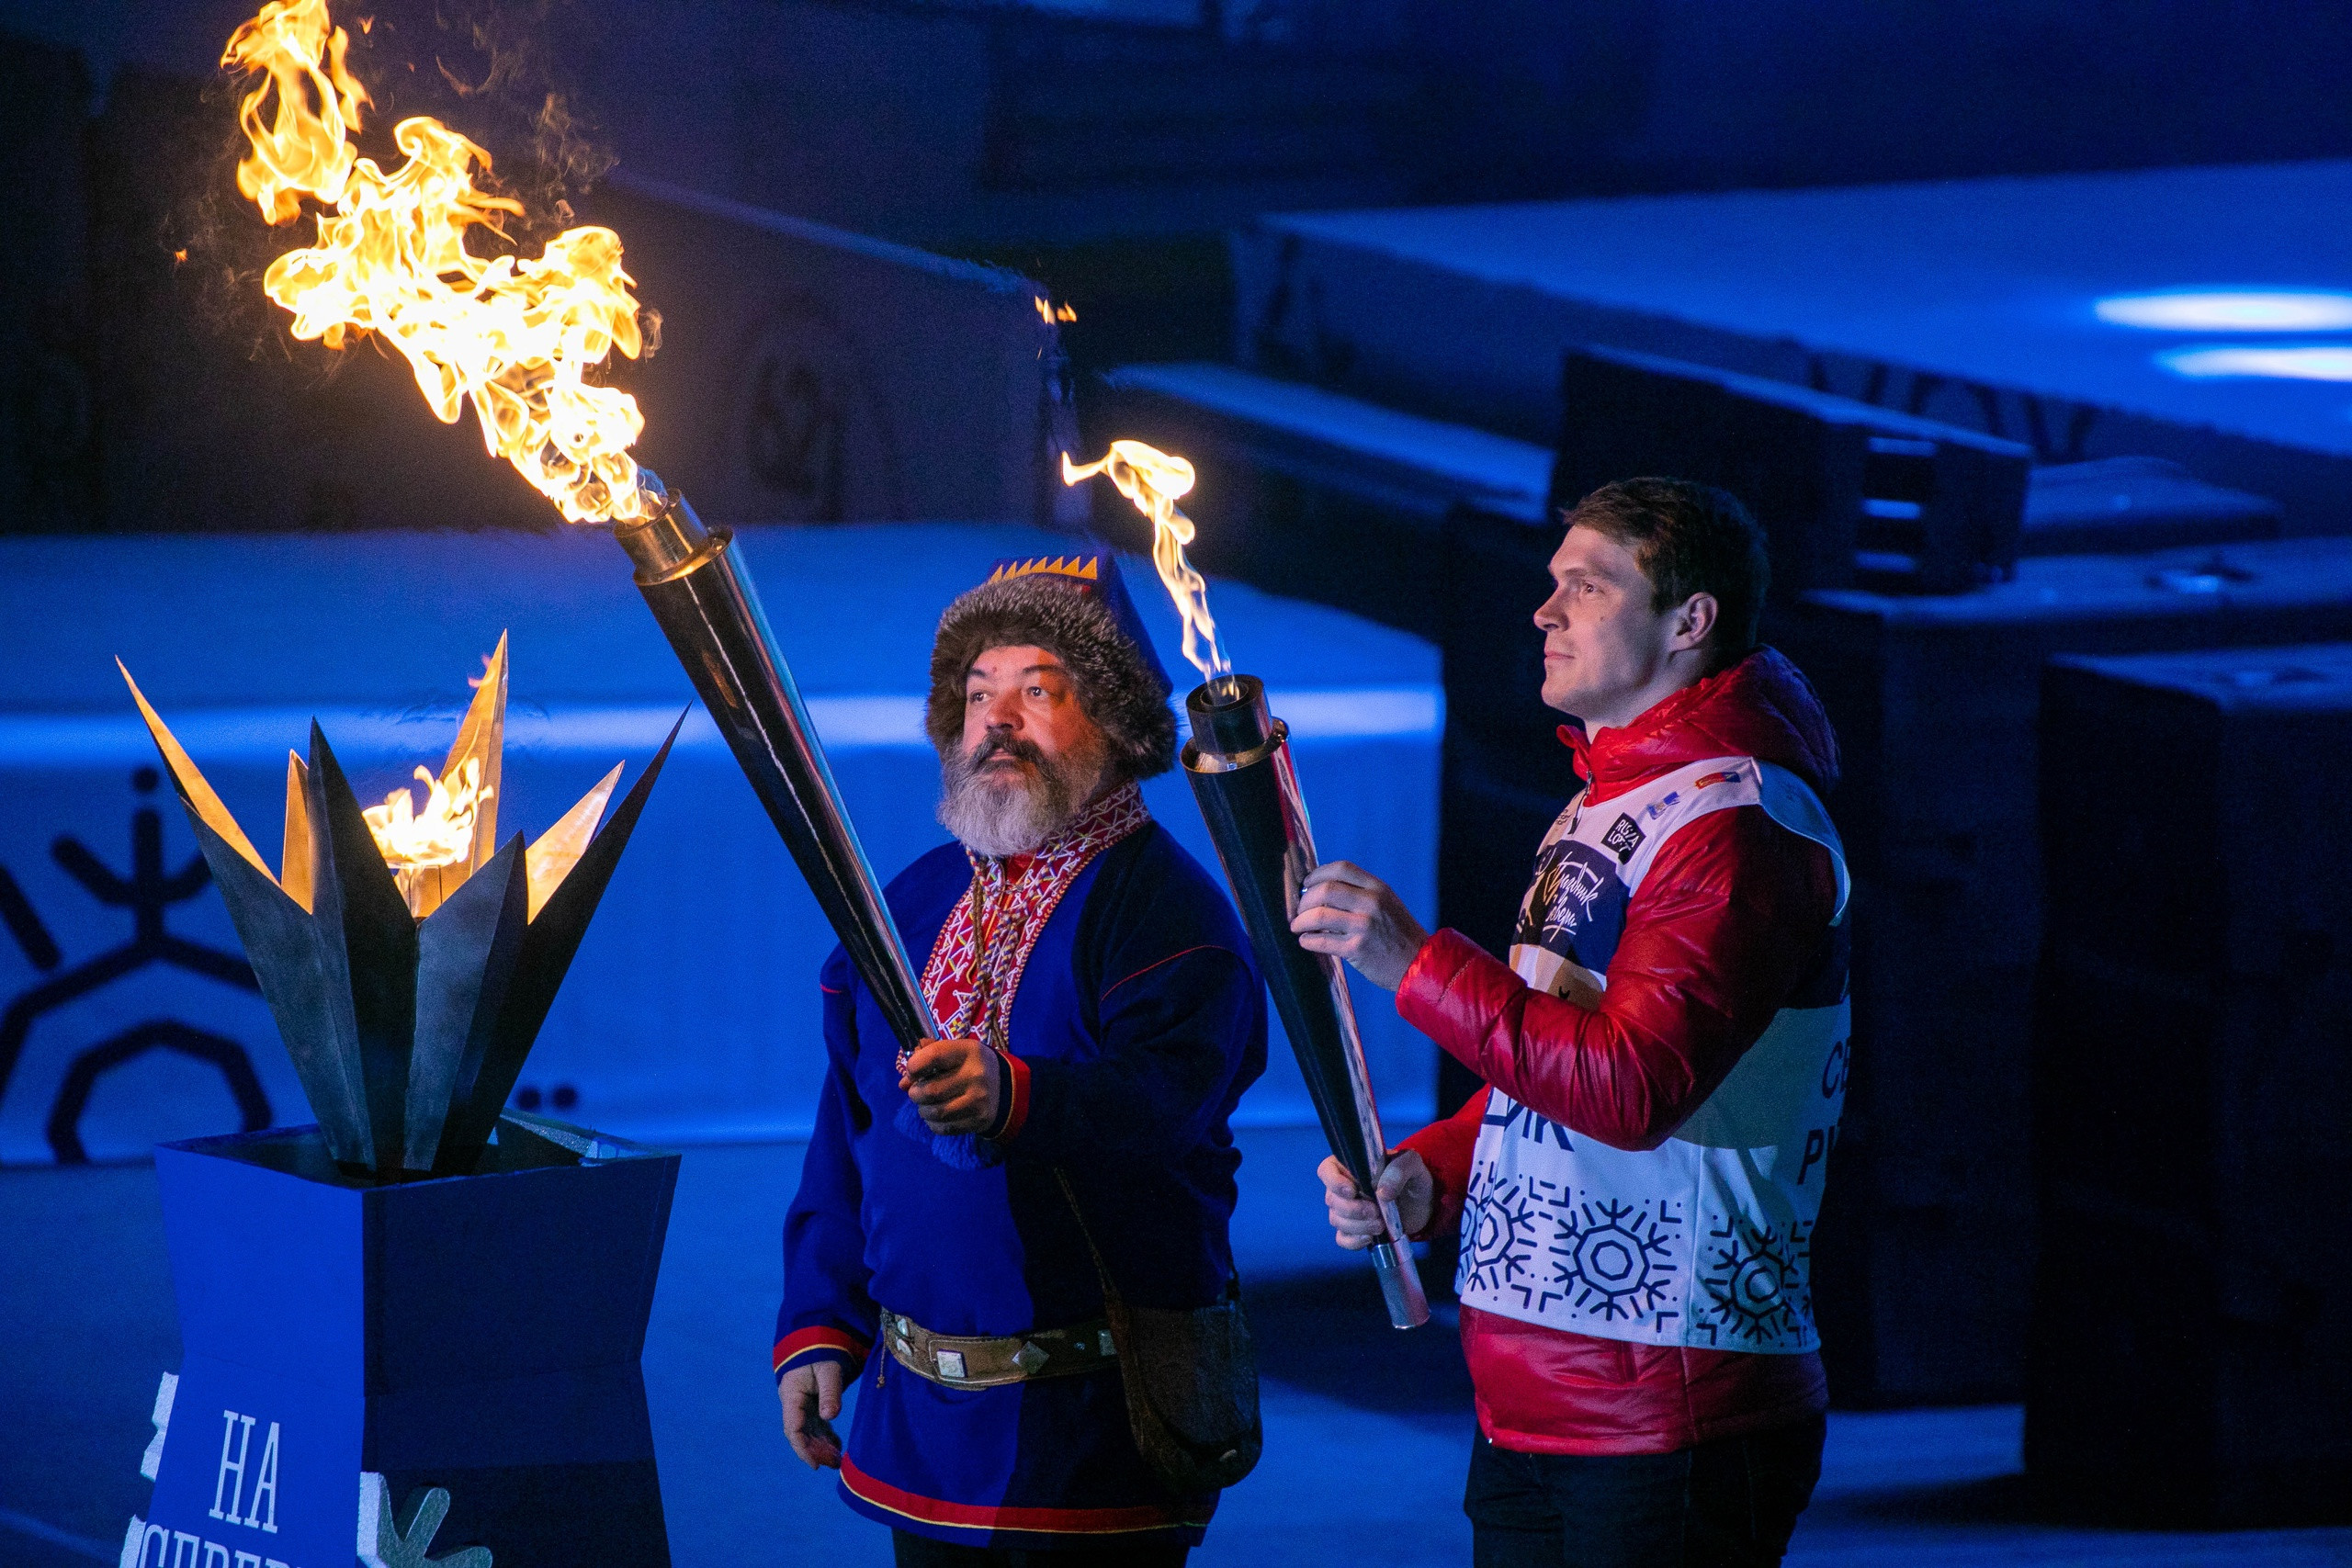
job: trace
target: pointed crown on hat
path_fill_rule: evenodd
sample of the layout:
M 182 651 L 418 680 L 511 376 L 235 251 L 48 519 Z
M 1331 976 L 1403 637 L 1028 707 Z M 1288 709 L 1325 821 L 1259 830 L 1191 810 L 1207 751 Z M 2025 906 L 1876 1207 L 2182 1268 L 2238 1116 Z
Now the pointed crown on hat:
M 1102 558 L 1098 555 L 1076 556 L 1036 557 L 1026 559 L 1006 558 L 996 563 L 986 581 L 994 582 L 1023 576 L 1045 574 L 1067 577 L 1087 582 L 1100 581 Z

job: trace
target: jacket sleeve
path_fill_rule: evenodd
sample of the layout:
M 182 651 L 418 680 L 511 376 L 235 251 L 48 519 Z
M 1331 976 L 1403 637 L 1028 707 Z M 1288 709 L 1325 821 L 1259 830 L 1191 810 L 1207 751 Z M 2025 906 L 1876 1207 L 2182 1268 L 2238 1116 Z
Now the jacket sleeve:
M 1405 1140 L 1399 1148 L 1419 1152 L 1431 1175 L 1434 1192 L 1432 1213 L 1427 1224 L 1408 1239 L 1428 1240 L 1446 1234 L 1458 1226 L 1464 1203 L 1476 1142 L 1492 1089 L 1484 1086 L 1453 1115 L 1430 1125 Z
M 871 1124 L 871 1113 L 858 1095 L 848 1065 L 855 1060 L 854 994 L 847 958 L 838 948 L 825 964 L 821 981 L 828 1066 L 798 1190 L 787 1212 L 783 1238 L 785 1289 L 771 1359 L 778 1382 L 786 1371 L 820 1359 L 838 1360 L 853 1374 L 864 1364 L 878 1326 L 878 1311 L 870 1296 L 861 1218 L 862 1183 L 850 1145 L 851 1132 Z
M 1013 1105 L 1001 1143 L 1012 1158 L 1062 1163 L 1096 1159 L 1158 1161 L 1178 1156 L 1204 1137 L 1239 1075 L 1263 1065 L 1266 1031 L 1263 991 L 1254 969 L 1237 952 L 1220 945 L 1197 945 L 1163 956 L 1128 953 L 1132 971 L 1113 974 L 1097 1002 L 1100 1053 L 1087 1057 L 1012 1061 Z
M 1713 1092 L 1766 1027 L 1820 953 L 1836 905 L 1834 873 L 1826 850 L 1775 824 L 1759 807 L 1713 812 L 1681 828 L 1662 847 L 1632 902 L 1599 1006 L 1591 1009 L 1530 988 L 1517 975 L 1455 931 L 1441 931 L 1422 947 L 1399 987 L 1401 1015 L 1492 1086 L 1574 1132 L 1623 1150 L 1657 1148 Z

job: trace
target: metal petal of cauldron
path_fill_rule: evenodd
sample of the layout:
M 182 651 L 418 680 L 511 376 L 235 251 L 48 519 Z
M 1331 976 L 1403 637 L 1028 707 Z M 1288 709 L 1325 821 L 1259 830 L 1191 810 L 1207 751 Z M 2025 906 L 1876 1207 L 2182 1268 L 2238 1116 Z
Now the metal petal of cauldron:
M 412 914 L 323 733 L 312 723 L 308 764 L 291 759 L 284 869 L 276 877 L 134 682 L 130 690 L 156 743 L 271 1010 L 333 1158 L 347 1170 L 390 1177 L 473 1171 L 679 730 L 673 729 L 607 822 L 581 846 L 616 778 L 610 775 L 548 834 L 527 849 L 518 833 L 494 851 L 481 845 L 464 871 L 435 886 L 433 908 L 420 919 Z M 492 668 L 496 689 L 461 731 L 458 750 L 498 752 L 504 692 L 503 640 Z

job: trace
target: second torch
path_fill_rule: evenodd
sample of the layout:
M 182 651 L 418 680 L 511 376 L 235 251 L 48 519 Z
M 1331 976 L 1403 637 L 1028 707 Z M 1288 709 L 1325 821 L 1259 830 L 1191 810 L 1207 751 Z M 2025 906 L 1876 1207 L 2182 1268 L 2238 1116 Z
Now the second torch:
M 1285 727 L 1271 716 L 1261 683 L 1253 676 L 1230 674 L 1198 687 L 1186 701 L 1191 737 L 1182 752 L 1183 764 L 1332 1152 L 1361 1193 L 1370 1195 L 1388 1157 L 1340 960 L 1306 951 L 1290 929 L 1306 875 L 1319 863 L 1291 761 Z M 1390 1321 L 1400 1329 L 1422 1325 L 1430 1315 L 1408 1244 L 1393 1205 L 1382 1205 L 1387 1235 L 1371 1249 Z

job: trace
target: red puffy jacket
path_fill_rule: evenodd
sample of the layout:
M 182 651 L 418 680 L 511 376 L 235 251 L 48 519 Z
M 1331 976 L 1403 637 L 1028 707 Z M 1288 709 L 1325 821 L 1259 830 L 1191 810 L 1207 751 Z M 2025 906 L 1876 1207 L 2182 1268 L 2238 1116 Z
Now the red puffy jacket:
M 1773 822 L 1760 807 L 1739 807 L 1692 819 L 1665 842 L 1631 902 L 1599 1005 L 1591 1009 L 1529 987 L 1513 971 L 1455 931 L 1439 931 L 1420 950 L 1398 989 L 1398 1011 L 1486 1082 L 1570 1130 L 1622 1150 L 1656 1149 L 1709 1097 L 1829 949 L 1838 884 L 1828 852 Z M 1663 1452 L 1801 1419 L 1826 1407 L 1826 1386 L 1817 1354 L 1772 1355 L 1618 1341 L 1532 1325 L 1464 1306 L 1461 1327 L 1482 1428 L 1495 1444 L 1517 1451 L 1589 1454 Z M 1836 740 L 1812 686 L 1782 656 L 1767 648 L 1658 703 L 1627 728 L 1603 730 L 1596 741 L 1562 728 L 1595 805 L 1657 775 L 1702 760 L 1743 755 L 1784 766 L 1825 796 L 1838 775 Z M 1439 1203 L 1430 1235 L 1458 1224 L 1487 1092 L 1482 1089 L 1460 1112 L 1407 1139 L 1434 1175 Z

